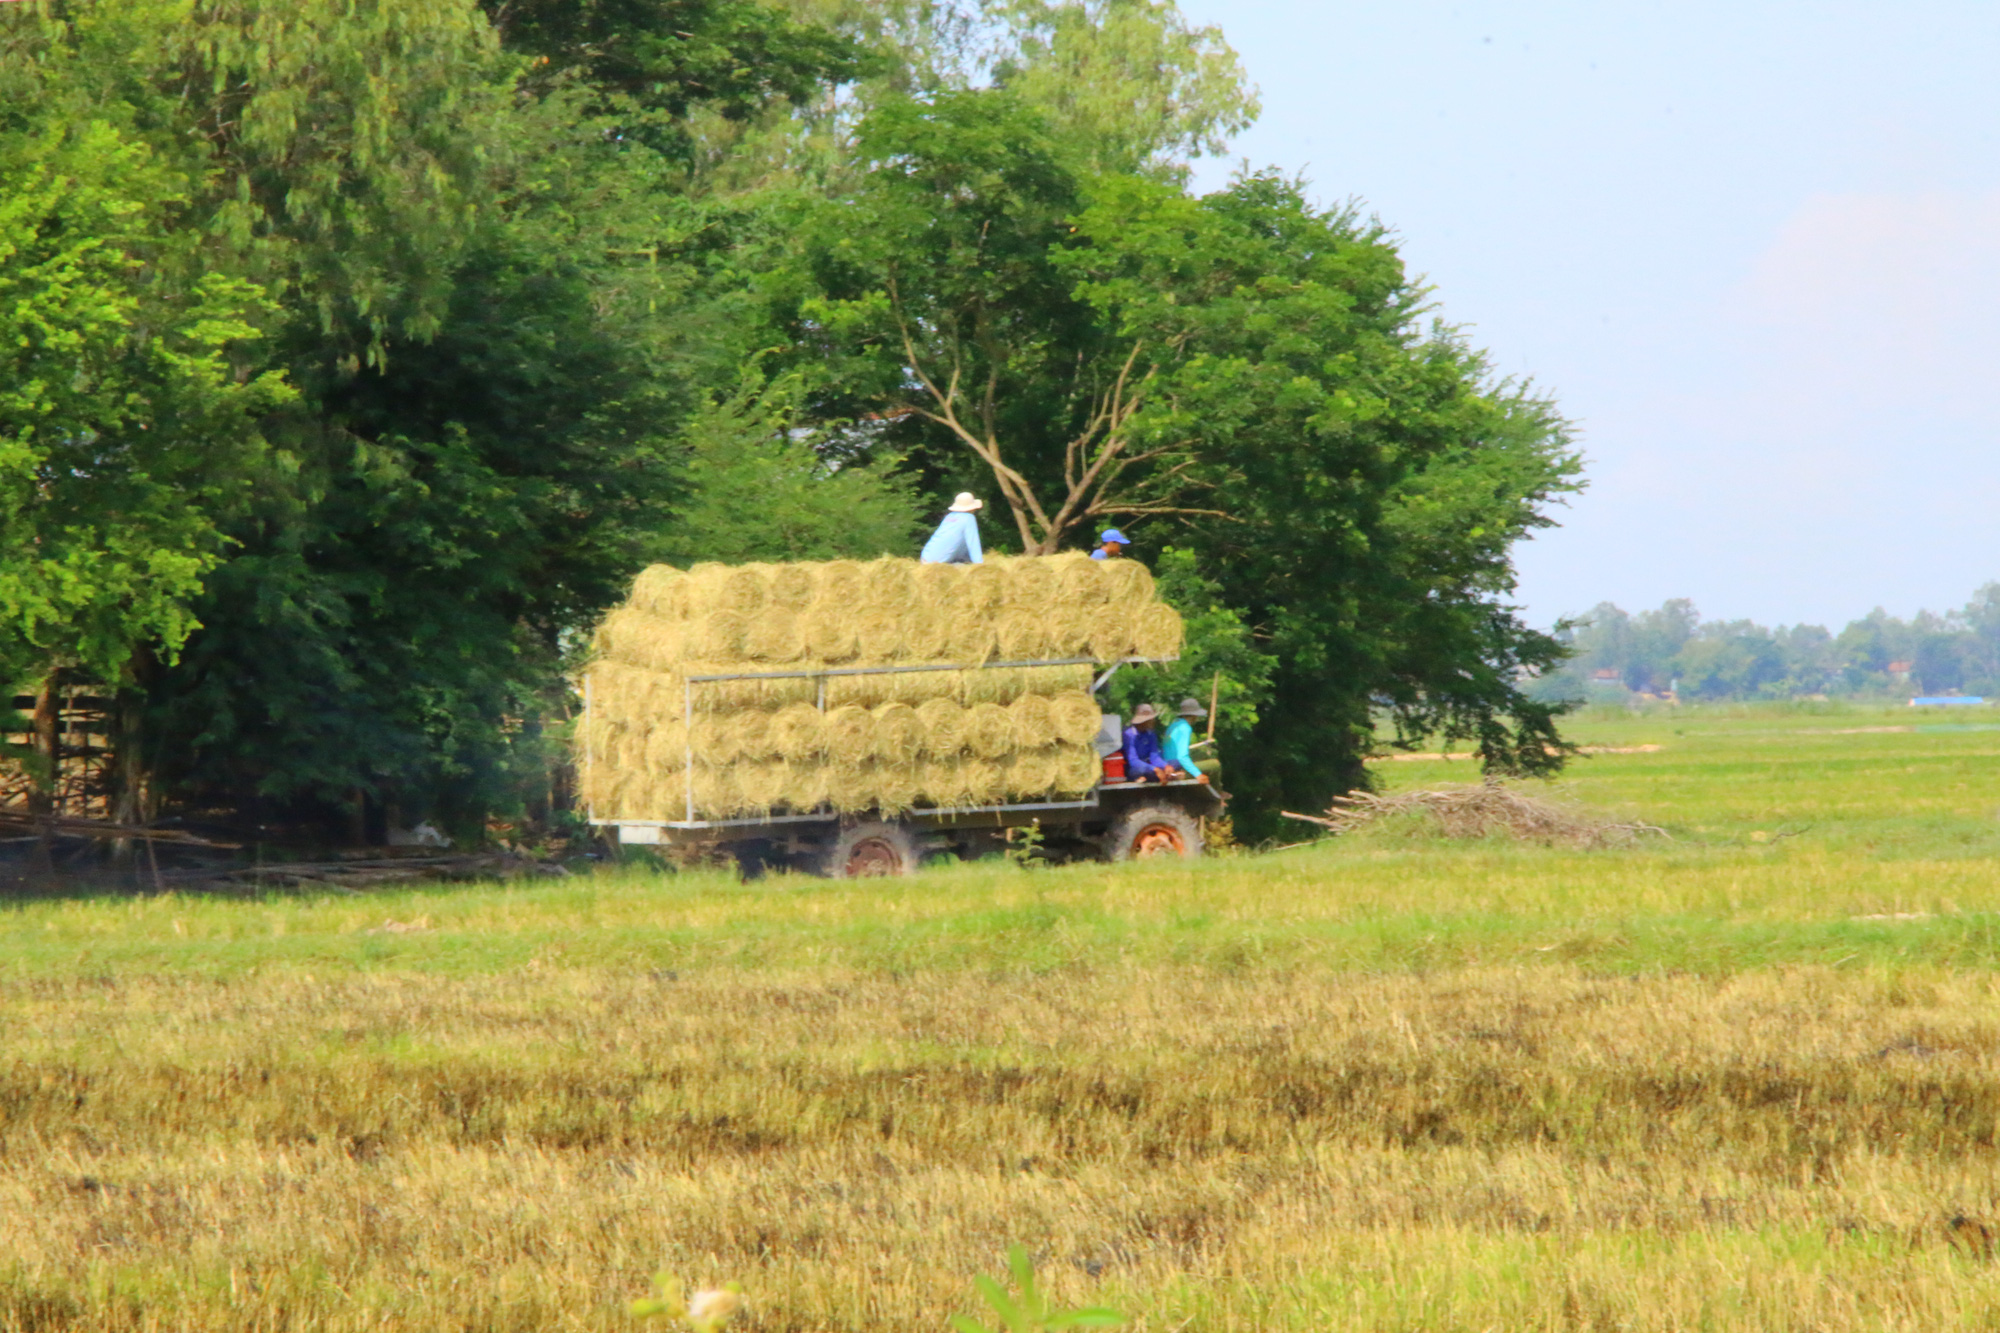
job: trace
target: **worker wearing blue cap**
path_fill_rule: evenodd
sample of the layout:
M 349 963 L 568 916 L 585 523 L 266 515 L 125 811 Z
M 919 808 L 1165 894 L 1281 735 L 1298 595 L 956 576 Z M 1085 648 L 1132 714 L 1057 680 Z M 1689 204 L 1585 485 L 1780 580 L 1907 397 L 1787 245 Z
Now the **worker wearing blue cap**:
M 1128 538 L 1116 528 L 1107 528 L 1101 534 L 1099 547 L 1091 552 L 1091 558 L 1101 560 L 1119 557 L 1124 554 L 1124 546 L 1130 543 Z

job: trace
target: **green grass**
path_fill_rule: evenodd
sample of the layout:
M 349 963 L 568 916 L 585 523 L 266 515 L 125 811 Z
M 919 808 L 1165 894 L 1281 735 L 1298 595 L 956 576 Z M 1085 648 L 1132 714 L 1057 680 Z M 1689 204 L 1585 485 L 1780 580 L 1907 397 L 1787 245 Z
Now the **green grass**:
M 279 896 L 257 901 L 179 896 L 23 903 L 0 912 L 0 975 L 118 974 L 163 966 L 223 978 L 266 969 L 488 974 L 536 963 L 634 970 L 731 968 L 986 969 L 1039 971 L 1100 963 L 1379 970 L 1548 962 L 1619 972 L 1653 969 L 1712 971 L 1795 963 L 1993 967 L 2000 958 L 2000 733 L 1962 729 L 1883 733 L 1854 729 L 1911 724 L 1910 711 L 1735 709 L 1638 717 L 1586 715 L 1575 729 L 1585 745 L 1662 745 L 1660 752 L 1581 757 L 1550 794 L 1666 827 L 1674 840 L 1623 851 L 1571 851 L 1493 842 L 1458 846 L 1388 833 L 1190 865 L 1074 866 L 1026 873 L 999 861 L 934 869 L 907 882 L 852 884 L 783 877 L 744 885 L 718 872 L 657 875 L 639 869 L 521 886 L 445 887 L 348 897 Z M 1477 778 L 1468 763 L 1406 762 L 1379 766 L 1389 790 Z
M 1971 719 L 1827 706 L 1585 714 L 1573 729 L 1583 744 L 1661 749 L 1581 759 L 1551 794 L 1668 828 L 1673 839 L 1612 852 L 1438 840 L 1403 825 L 1261 855 L 1029 871 L 994 861 L 861 884 L 618 870 L 561 880 L 331 896 L 97 898 L 20 902 L 0 920 L 0 1333 L 59 1328 L 612 1328 L 662 1264 L 694 1282 L 744 1281 L 754 1330 L 938 1327 L 1013 1242 L 1028 1243 L 1061 1299 L 1122 1305 L 1143 1329 L 1932 1329 L 2000 1321 L 2000 734 Z M 1391 790 L 1475 778 L 1469 764 L 1409 761 L 1379 769 Z

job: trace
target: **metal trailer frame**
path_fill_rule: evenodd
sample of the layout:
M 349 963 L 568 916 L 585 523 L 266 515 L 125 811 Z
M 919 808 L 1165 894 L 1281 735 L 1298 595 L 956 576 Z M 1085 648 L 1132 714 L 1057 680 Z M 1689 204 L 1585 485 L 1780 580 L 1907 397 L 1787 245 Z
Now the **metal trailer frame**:
M 620 845 L 657 846 L 670 841 L 672 833 L 709 834 L 820 825 L 836 828 L 858 817 L 829 809 L 808 813 L 707 820 L 695 818 L 694 801 L 693 701 L 695 685 L 744 680 L 818 679 L 815 707 L 825 712 L 827 678 L 946 671 L 992 670 L 1100 664 L 1092 657 L 992 662 L 701 674 L 684 677 L 683 723 L 686 736 L 687 805 L 685 820 L 599 819 L 593 804 L 586 812 L 592 826 L 617 829 Z M 1018 802 L 972 807 L 915 807 L 895 818 L 933 829 L 1001 829 L 1039 822 L 1043 812 L 1083 815 L 1105 809 L 1104 795 L 1111 794 L 1115 805 L 1127 804 L 1123 798 L 1150 792 L 1177 791 L 1176 804 L 1193 804 L 1198 794 L 1202 805 L 1219 810 L 1223 799 L 1206 781 L 1189 779 L 1168 783 L 1097 784 L 1084 799 L 1072 801 Z M 1110 662 L 1089 688 L 1097 693 L 1122 666 L 1171 662 L 1179 659 L 1127 657 Z M 585 716 L 592 705 L 589 676 L 585 676 Z M 585 764 L 595 761 L 586 745 Z

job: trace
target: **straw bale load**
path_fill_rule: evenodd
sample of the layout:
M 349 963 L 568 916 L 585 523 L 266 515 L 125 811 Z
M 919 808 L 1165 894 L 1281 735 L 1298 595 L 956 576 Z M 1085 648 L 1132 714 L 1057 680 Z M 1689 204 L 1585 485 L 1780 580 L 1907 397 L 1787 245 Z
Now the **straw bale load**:
M 585 799 L 601 818 L 672 820 L 815 812 L 955 808 L 1081 796 L 1098 780 L 1099 705 L 1089 691 L 1096 662 L 1177 656 L 1182 633 L 1179 615 L 1158 600 L 1150 573 L 1134 561 L 1065 556 L 991 559 L 983 565 L 926 565 L 899 559 L 649 568 L 635 580 L 630 598 L 602 621 L 586 676 L 587 710 L 576 737 Z M 875 674 L 818 674 L 859 668 L 926 668 Z

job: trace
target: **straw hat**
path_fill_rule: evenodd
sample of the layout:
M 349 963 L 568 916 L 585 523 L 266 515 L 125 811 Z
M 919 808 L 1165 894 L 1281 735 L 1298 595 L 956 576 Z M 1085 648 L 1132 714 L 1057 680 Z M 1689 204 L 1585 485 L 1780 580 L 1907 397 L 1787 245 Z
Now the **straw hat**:
M 949 507 L 950 512 L 973 512 L 983 508 L 983 503 L 970 492 L 960 492 Z
M 1135 726 L 1157 719 L 1158 714 L 1154 706 L 1149 703 L 1141 703 L 1133 712 L 1131 724 Z
M 1188 697 L 1181 701 L 1176 711 L 1178 716 L 1188 718 L 1205 718 L 1209 712 L 1194 697 Z

